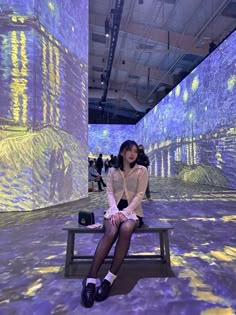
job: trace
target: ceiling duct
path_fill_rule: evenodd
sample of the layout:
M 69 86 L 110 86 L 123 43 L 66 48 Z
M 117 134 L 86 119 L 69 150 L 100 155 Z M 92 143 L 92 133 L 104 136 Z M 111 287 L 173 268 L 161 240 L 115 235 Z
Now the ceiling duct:
M 123 91 L 121 92 L 114 90 L 109 90 L 107 94 L 107 99 L 117 99 L 115 100 L 123 99 L 127 101 L 135 110 L 141 112 L 145 112 L 150 106 L 147 104 L 139 102 L 132 94 L 127 91 Z M 103 90 L 99 89 L 89 89 L 89 98 L 101 99 Z
M 123 9 L 124 4 L 124 0 L 116 0 L 115 8 L 111 10 L 111 14 L 113 17 L 111 28 L 111 34 L 109 51 L 107 67 L 105 71 L 106 75 L 105 78 L 104 91 L 103 89 L 102 101 L 106 101 L 108 90 L 109 83 L 115 52 L 118 36 L 120 25 Z
M 118 116 L 120 116 L 128 118 L 133 117 L 135 115 L 133 110 L 131 109 L 122 108 L 114 107 L 113 104 L 109 103 L 107 103 L 106 106 L 106 112 L 111 113 L 113 117 Z M 99 109 L 96 102 L 91 101 L 89 104 L 89 108 L 96 111 L 99 111 Z

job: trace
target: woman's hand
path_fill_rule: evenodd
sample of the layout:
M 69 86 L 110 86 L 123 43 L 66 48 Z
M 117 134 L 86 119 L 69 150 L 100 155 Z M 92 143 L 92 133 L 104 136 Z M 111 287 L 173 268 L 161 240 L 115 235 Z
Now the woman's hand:
M 120 224 L 121 223 L 127 220 L 127 218 L 123 212 L 122 211 L 118 211 L 120 212 L 117 212 L 111 215 L 111 221 L 112 225 L 118 227 Z
M 118 214 L 119 214 L 120 221 L 121 223 L 127 220 L 126 216 L 124 215 L 125 214 L 120 211 Z
M 118 227 L 119 226 L 121 222 L 119 212 L 116 213 L 111 216 L 111 221 L 112 225 Z

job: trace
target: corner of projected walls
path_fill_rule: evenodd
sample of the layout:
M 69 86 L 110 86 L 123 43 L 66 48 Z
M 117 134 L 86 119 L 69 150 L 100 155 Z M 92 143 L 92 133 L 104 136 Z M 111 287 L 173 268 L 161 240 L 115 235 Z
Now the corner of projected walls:
M 234 32 L 210 55 L 177 86 L 136 125 L 139 142 L 143 143 L 150 160 L 150 174 L 155 176 L 168 177 L 176 177 L 182 180 L 196 183 L 236 189 L 236 173 L 235 169 L 236 163 L 236 56 L 235 52 L 236 42 L 236 32 Z
M 1 6 L 4 24 L 0 24 L 0 69 L 1 73 L 0 80 L 2 91 L 0 95 L 0 191 L 0 211 L 22 211 L 42 208 L 82 198 L 87 196 L 87 126 L 88 121 L 87 112 L 88 34 L 88 7 L 87 0 L 73 2 L 69 1 L 26 1 L 6 0 Z

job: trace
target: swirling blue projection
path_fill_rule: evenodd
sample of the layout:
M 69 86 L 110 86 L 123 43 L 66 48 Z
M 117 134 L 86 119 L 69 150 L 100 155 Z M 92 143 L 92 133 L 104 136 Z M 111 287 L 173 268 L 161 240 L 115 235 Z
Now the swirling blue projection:
M 47 1 L 43 0 L 35 1 L 23 1 L 9 0 L 0 2 L 1 15 L 0 20 L 0 82 L 2 89 L 0 96 L 0 174 L 0 211 L 20 211 L 36 209 L 81 198 L 87 196 L 87 104 L 88 48 L 88 9 L 87 0 L 75 1 Z
M 177 176 L 183 180 L 235 189 L 236 185 L 236 174 L 235 170 L 236 160 L 236 65 L 235 49 L 236 45 L 236 32 L 234 32 L 210 55 L 177 86 L 136 125 L 138 137 L 147 149 L 151 162 L 150 174 L 165 177 Z
M 119 150 L 120 146 L 125 140 L 131 139 L 135 141 L 137 140 L 137 136 L 135 132 L 135 125 L 118 125 L 110 124 L 112 125 L 100 124 L 92 124 L 88 126 L 89 133 L 88 142 L 89 152 L 89 156 L 97 156 L 101 153 L 108 156 L 112 154 L 117 157 Z

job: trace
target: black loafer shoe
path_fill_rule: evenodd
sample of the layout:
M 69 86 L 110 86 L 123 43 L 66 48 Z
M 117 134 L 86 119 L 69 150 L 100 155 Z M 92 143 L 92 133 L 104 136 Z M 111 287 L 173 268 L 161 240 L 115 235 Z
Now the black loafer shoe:
M 95 296 L 95 300 L 99 302 L 102 301 L 103 301 L 108 297 L 111 287 L 111 285 L 109 281 L 105 279 L 104 279 L 99 287 L 97 288 Z
M 81 294 L 81 300 L 83 305 L 88 308 L 92 307 L 94 303 L 95 293 L 95 284 L 91 283 L 86 284 L 88 285 L 84 285 Z

